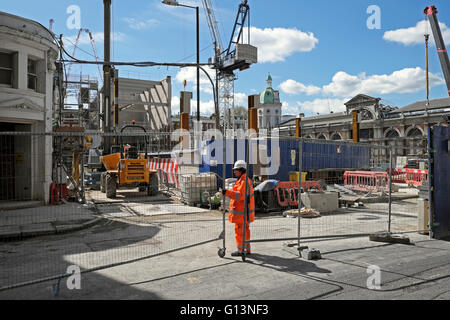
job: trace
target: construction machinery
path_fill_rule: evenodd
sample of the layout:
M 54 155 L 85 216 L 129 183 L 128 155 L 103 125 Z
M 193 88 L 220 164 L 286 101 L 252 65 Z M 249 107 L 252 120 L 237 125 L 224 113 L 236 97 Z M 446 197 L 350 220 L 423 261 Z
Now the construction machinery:
M 240 3 L 230 39 L 226 48 L 222 46 L 219 30 L 212 5 L 210 0 L 202 0 L 208 24 L 214 45 L 215 53 L 214 57 L 210 58 L 209 61 L 217 71 L 218 85 L 218 99 L 222 121 L 223 130 L 235 128 L 234 123 L 234 81 L 236 78 L 234 71 L 239 69 L 241 71 L 249 68 L 251 64 L 257 63 L 257 47 L 250 45 L 250 8 L 248 4 L 248 0 L 244 0 Z M 246 23 L 248 23 L 247 30 L 247 43 L 244 45 L 244 28 Z
M 111 146 L 111 153 L 100 158 L 106 170 L 101 176 L 100 181 L 100 187 L 102 192 L 106 193 L 107 198 L 115 198 L 117 189 L 122 189 L 139 188 L 140 192 L 146 191 L 147 196 L 154 196 L 159 192 L 157 171 L 150 170 L 147 150 L 148 146 L 148 136 L 134 136 L 122 135 L 126 129 L 131 129 L 135 132 L 139 129 L 146 133 L 146 128 L 134 124 L 132 125 L 126 125 L 120 130 L 121 135 L 116 140 L 120 144 Z
M 441 65 L 446 83 L 449 96 L 450 96 L 450 64 L 448 55 L 438 21 L 437 16 L 438 12 L 436 6 L 429 6 L 425 8 L 424 12 L 428 17 L 431 27 L 435 41 Z

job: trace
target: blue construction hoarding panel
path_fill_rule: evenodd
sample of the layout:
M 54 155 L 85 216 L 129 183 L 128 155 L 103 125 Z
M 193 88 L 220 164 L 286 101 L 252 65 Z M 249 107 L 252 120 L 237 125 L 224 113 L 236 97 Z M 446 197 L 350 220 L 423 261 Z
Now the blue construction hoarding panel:
M 330 169 L 370 170 L 370 146 L 366 146 L 345 144 L 335 144 L 311 142 L 302 142 L 302 171 L 310 171 Z M 298 163 L 299 149 L 298 151 L 299 142 L 292 140 L 267 140 L 259 141 L 259 144 L 264 145 L 268 158 L 274 160 L 273 152 L 279 153 L 279 164 L 277 173 L 269 176 L 267 178 L 283 181 L 289 181 L 289 172 L 299 171 Z M 245 148 L 248 146 L 246 140 L 240 139 L 228 139 L 226 142 L 227 163 L 226 168 L 226 178 L 232 177 L 232 165 L 237 160 L 245 158 Z M 202 164 L 200 167 L 200 172 L 213 172 L 222 177 L 222 161 L 217 161 L 217 165 L 213 165 L 217 152 L 217 147 L 222 148 L 222 144 L 213 144 L 212 141 L 208 141 L 202 155 Z M 252 165 L 250 164 L 249 177 L 253 175 Z M 291 156 L 295 153 L 295 157 Z M 221 152 L 219 157 L 222 157 Z M 274 143 L 278 145 L 271 145 Z
M 207 141 L 202 151 L 202 163 L 199 168 L 199 172 L 212 172 L 221 177 L 223 176 L 223 146 L 221 141 Z M 226 147 L 226 157 L 225 166 L 226 174 L 225 179 L 234 178 L 232 169 L 236 160 L 245 160 L 245 151 L 247 147 L 247 141 L 244 139 L 226 139 L 225 143 Z M 251 164 L 249 164 L 249 170 L 248 175 L 251 179 L 253 176 L 253 169 Z M 222 188 L 222 183 L 221 179 L 218 179 L 218 186 Z
M 449 201 L 450 169 L 450 127 L 434 126 L 431 139 L 433 152 L 432 156 L 433 160 L 432 169 L 432 183 L 433 189 L 432 206 L 432 237 L 438 239 L 450 237 L 450 210 Z

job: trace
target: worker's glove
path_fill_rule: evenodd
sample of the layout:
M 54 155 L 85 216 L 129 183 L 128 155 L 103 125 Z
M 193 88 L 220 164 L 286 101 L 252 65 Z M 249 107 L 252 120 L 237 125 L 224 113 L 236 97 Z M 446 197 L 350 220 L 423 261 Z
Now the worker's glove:
M 222 189 L 222 191 L 221 191 L 224 196 L 225 196 L 226 192 L 226 189 Z

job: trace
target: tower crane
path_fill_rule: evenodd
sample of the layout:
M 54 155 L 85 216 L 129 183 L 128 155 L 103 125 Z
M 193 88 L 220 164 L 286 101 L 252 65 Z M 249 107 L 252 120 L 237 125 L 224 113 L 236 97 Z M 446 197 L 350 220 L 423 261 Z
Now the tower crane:
M 227 47 L 223 48 L 212 5 L 210 0 L 202 0 L 203 5 L 213 42 L 214 42 L 215 54 L 209 61 L 217 71 L 217 75 L 219 87 L 219 105 L 222 121 L 223 130 L 235 128 L 234 121 L 234 81 L 236 78 L 234 71 L 238 69 L 242 71 L 249 68 L 251 64 L 257 63 L 257 48 L 250 45 L 250 8 L 248 4 L 248 0 L 243 0 L 239 5 L 232 33 Z M 246 21 L 248 24 L 248 43 L 244 44 L 243 32 Z
M 79 43 L 81 34 L 84 30 L 89 36 L 90 41 L 94 54 L 94 55 L 96 62 L 100 62 L 97 54 L 95 42 L 91 32 L 89 29 L 86 29 L 80 28 L 77 35 L 74 45 L 72 56 L 73 57 L 75 57 L 76 52 L 78 48 Z M 100 77 L 101 80 L 102 78 L 102 74 L 100 66 L 100 64 L 97 64 L 98 69 Z M 70 72 L 72 64 L 70 64 L 67 71 L 67 75 L 70 75 Z
M 428 17 L 431 27 L 435 41 L 441 65 L 446 83 L 449 96 L 450 96 L 450 64 L 448 55 L 438 21 L 437 16 L 438 12 L 436 6 L 429 6 L 425 8 L 424 12 Z

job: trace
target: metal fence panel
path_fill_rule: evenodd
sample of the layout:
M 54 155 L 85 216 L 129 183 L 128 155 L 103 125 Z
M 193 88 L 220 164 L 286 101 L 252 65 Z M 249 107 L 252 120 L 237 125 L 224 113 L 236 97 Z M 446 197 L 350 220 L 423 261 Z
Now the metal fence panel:
M 223 212 L 201 205 L 190 206 L 183 203 L 177 195 L 164 192 L 164 183 L 172 190 L 180 190 L 170 173 L 174 172 L 172 162 L 155 170 L 160 172 L 160 193 L 150 196 L 145 186 L 136 184 L 124 186 L 117 184 L 115 198 L 109 198 L 101 186 L 101 167 L 88 162 L 88 144 L 93 136 L 110 137 L 123 140 L 123 145 L 117 151 L 122 153 L 122 158 L 135 159 L 132 149 L 127 151 L 123 147 L 147 137 L 154 145 L 165 140 L 170 134 L 158 133 L 142 135 L 137 134 L 107 135 L 95 133 L 53 132 L 48 133 L 14 132 L 0 132 L 0 143 L 2 150 L 0 161 L 0 195 L 0 239 L 0 288 L 4 289 L 19 284 L 61 277 L 70 265 L 77 265 L 84 271 L 107 267 L 138 260 L 223 238 Z M 144 162 L 151 168 L 152 160 L 166 157 L 178 140 L 171 145 L 167 144 L 159 148 L 150 149 Z M 32 262 L 25 256 L 13 253 L 19 242 L 22 248 L 28 248 L 33 256 Z M 177 171 L 178 175 L 198 172 L 198 166 L 186 166 Z M 209 188 L 217 193 L 217 177 L 213 175 Z M 128 164 L 123 166 L 119 165 L 117 174 L 123 173 Z M 29 270 L 39 270 L 40 278 L 35 278 L 36 273 Z M 140 168 L 129 167 L 129 173 Z M 38 234 L 45 237 L 34 239 Z
M 258 177 L 260 170 L 255 169 L 255 180 L 275 179 L 277 186 L 269 197 L 274 199 L 274 211 L 257 214 L 257 220 L 251 224 L 251 242 L 293 240 L 302 240 L 322 238 L 364 236 L 377 233 L 400 234 L 414 232 L 425 233 L 429 231 L 428 218 L 426 214 L 426 201 L 419 193 L 420 189 L 426 188 L 428 170 L 423 146 L 414 144 L 406 147 L 339 141 L 300 139 L 289 137 L 279 137 L 278 141 L 271 136 L 270 143 L 276 143 L 280 157 L 277 172 L 267 176 Z M 300 211 L 298 206 L 299 172 L 302 172 Z M 418 168 L 412 167 L 415 162 Z M 255 143 L 261 143 L 255 138 Z

